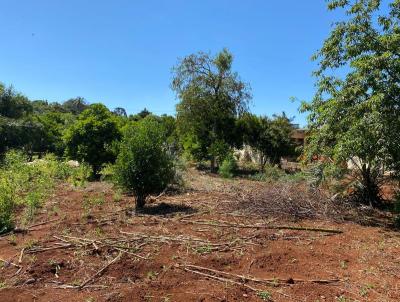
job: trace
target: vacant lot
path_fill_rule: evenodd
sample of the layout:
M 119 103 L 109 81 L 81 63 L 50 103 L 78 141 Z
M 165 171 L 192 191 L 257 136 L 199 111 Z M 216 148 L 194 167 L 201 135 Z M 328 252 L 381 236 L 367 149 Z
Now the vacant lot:
M 385 226 L 386 213 L 370 212 L 362 222 L 357 220 L 358 210 L 336 205 L 332 202 L 324 200 L 323 194 L 311 192 L 301 183 L 268 183 L 243 180 L 225 180 L 190 170 L 186 191 L 154 197 L 142 214 L 133 212 L 133 197 L 121 195 L 106 183 L 90 183 L 84 190 L 65 185 L 59 186 L 55 195 L 50 199 L 27 231 L 0 237 L 0 254 L 2 265 L 0 272 L 0 301 L 252 301 L 400 301 L 400 234 Z

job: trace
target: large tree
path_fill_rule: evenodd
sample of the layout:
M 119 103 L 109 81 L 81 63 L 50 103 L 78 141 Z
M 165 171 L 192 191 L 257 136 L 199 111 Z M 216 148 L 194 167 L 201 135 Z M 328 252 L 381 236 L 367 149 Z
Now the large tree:
M 248 102 L 251 97 L 249 85 L 241 81 L 237 73 L 232 71 L 233 56 L 227 49 L 223 50 L 214 56 L 201 52 L 182 58 L 173 70 L 174 73 L 172 87 L 181 101 L 177 105 L 177 129 L 185 149 L 198 160 L 211 160 L 211 169 L 215 168 L 216 161 L 235 140 L 235 119 L 241 113 L 247 110 Z
M 387 8 L 380 0 L 332 0 L 327 3 L 330 10 L 345 9 L 347 16 L 344 21 L 336 23 L 330 35 L 314 58 L 319 61 L 319 69 L 315 72 L 318 90 L 312 102 L 303 105 L 303 110 L 310 112 L 309 119 L 310 130 L 305 151 L 308 159 L 324 156 L 327 169 L 342 167 L 345 161 L 351 161 L 354 166 L 360 200 L 371 205 L 380 205 L 379 185 L 383 178 L 383 173 L 390 170 L 398 173 L 400 169 L 400 26 L 400 0 L 392 1 Z
M 77 120 L 66 132 L 64 137 L 66 145 L 66 154 L 71 158 L 91 164 L 95 176 L 97 176 L 103 164 L 114 162 L 116 157 L 115 150 L 113 146 L 116 141 L 120 139 L 121 134 L 114 114 L 112 114 L 103 104 L 92 104 L 80 114 Z

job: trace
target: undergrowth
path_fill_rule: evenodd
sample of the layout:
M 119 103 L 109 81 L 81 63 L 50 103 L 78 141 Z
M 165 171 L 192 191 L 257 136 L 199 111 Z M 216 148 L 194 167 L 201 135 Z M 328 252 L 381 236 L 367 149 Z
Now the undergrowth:
M 32 162 L 28 162 L 25 154 L 21 152 L 13 151 L 6 153 L 0 166 L 0 233 L 7 232 L 13 228 L 15 221 L 14 215 L 17 209 L 22 209 L 24 213 L 22 217 L 22 222 L 27 223 L 32 219 L 36 212 L 42 205 L 44 200 L 51 195 L 55 186 L 58 182 L 67 180 L 74 185 L 83 185 L 89 175 L 90 171 L 86 165 L 81 165 L 77 168 L 70 167 L 67 163 L 57 160 L 54 155 L 48 155 L 41 159 L 36 160 Z

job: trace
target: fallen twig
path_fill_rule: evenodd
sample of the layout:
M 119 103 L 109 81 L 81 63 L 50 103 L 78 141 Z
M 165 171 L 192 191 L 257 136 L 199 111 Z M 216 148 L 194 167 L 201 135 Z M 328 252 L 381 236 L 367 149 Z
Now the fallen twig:
M 7 267 L 7 265 L 11 265 L 17 268 L 21 268 L 21 266 L 13 263 L 13 262 L 5 260 L 1 258 L 0 257 L 0 261 L 3 262 Z
M 334 229 L 316 228 L 310 227 L 288 226 L 284 225 L 280 226 L 274 225 L 247 225 L 241 224 L 219 223 L 211 221 L 197 221 L 181 220 L 181 222 L 189 224 L 205 225 L 217 227 L 224 227 L 241 228 L 264 229 L 268 229 L 291 230 L 297 230 L 315 232 L 320 232 L 340 234 L 344 232 L 341 230 Z
M 111 265 L 120 259 L 122 255 L 122 252 L 120 252 L 117 257 L 116 257 L 110 262 L 101 269 L 98 272 L 78 286 L 78 289 L 82 289 L 83 288 L 89 283 L 93 281 L 96 277 L 100 275 Z
M 225 282 L 238 285 L 251 289 L 251 290 L 256 292 L 260 292 L 261 290 L 258 289 L 243 283 L 238 282 L 227 278 L 220 277 L 205 273 L 194 270 L 191 270 L 187 268 L 183 268 L 183 270 L 189 272 L 203 276 L 207 278 L 214 279 L 223 282 Z
M 340 279 L 316 279 L 314 280 L 296 279 L 291 278 L 287 279 L 281 279 L 277 278 L 265 279 L 258 278 L 231 273 L 217 270 L 205 267 L 197 266 L 195 265 L 185 264 L 184 267 L 188 267 L 193 269 L 209 271 L 210 272 L 222 275 L 230 276 L 245 281 L 252 281 L 258 283 L 265 283 L 271 285 L 277 285 L 277 283 L 283 284 L 304 283 L 315 283 L 324 284 L 335 283 L 341 281 Z
M 25 249 L 25 248 L 21 248 L 23 249 L 21 250 L 18 262 L 20 265 L 22 262 L 23 257 Z

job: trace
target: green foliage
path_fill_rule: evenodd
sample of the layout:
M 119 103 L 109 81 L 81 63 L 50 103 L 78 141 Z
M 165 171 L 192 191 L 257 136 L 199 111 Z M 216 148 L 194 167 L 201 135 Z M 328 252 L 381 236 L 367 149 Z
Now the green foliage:
M 306 160 L 311 161 L 318 157 L 326 161 L 326 168 L 333 165 L 339 166 L 351 160 L 354 166 L 354 176 L 358 179 L 359 201 L 373 205 L 380 205 L 379 186 L 385 170 L 392 170 L 398 175 L 400 171 L 400 118 L 399 104 L 400 100 L 399 72 L 400 62 L 398 58 L 400 41 L 399 36 L 399 1 L 392 1 L 388 10 L 380 6 L 380 1 L 371 0 L 365 1 L 341 1 L 335 0 L 328 3 L 330 9 L 345 8 L 347 15 L 345 21 L 337 22 L 330 35 L 314 58 L 319 61 L 319 69 L 315 72 L 318 90 L 312 102 L 303 104 L 302 109 L 310 112 L 309 119 L 310 130 L 305 150 Z M 347 74 L 342 77 L 331 74 L 343 74 L 343 69 Z
M 69 112 L 75 115 L 79 115 L 80 114 L 89 107 L 88 103 L 86 102 L 84 98 L 80 97 L 75 97 L 77 98 L 70 99 L 66 101 L 62 104 L 62 108 L 67 112 Z
M 80 114 L 77 120 L 67 131 L 64 137 L 66 145 L 66 155 L 71 158 L 79 161 L 88 163 L 92 167 L 94 175 L 97 176 L 102 166 L 107 163 L 111 163 L 115 161 L 115 144 L 120 138 L 120 132 L 114 115 L 102 104 L 94 104 Z
M 25 220 L 31 220 L 37 209 L 41 207 L 44 200 L 52 193 L 53 189 L 58 182 L 63 180 L 75 178 L 77 173 L 84 168 L 71 168 L 65 163 L 56 160 L 55 155 L 48 155 L 41 159 L 29 163 L 25 154 L 21 152 L 13 151 L 8 151 L 5 156 L 0 167 L 0 232 L 4 232 L 10 230 L 13 225 L 13 211 L 17 206 L 25 209 Z
M 270 292 L 266 291 L 261 291 L 256 294 L 264 301 L 270 301 L 272 296 Z
M 28 99 L 23 95 L 16 92 L 15 91 L 12 86 L 5 88 L 3 84 L 0 83 L 0 116 L 16 119 L 25 116 L 31 112 L 32 112 L 32 107 Z
M 289 118 L 288 119 L 284 113 L 281 116 L 275 115 L 272 120 L 264 116 L 259 117 L 253 114 L 245 113 L 237 122 L 237 126 L 241 135 L 243 136 L 243 142 L 250 146 L 258 152 L 259 160 L 259 169 L 261 173 L 268 161 L 272 164 L 280 165 L 280 161 L 281 157 L 295 154 L 295 149 L 291 137 L 292 131 L 294 130 Z
M 15 194 L 13 186 L 11 182 L 7 178 L 1 177 L 0 180 L 0 234 L 7 231 L 13 227 L 13 221 L 12 217 L 15 204 L 13 199 Z
M 136 206 L 139 208 L 144 207 L 145 199 L 149 194 L 157 194 L 163 191 L 174 179 L 174 170 L 173 159 L 171 155 L 168 151 L 168 147 L 166 143 L 166 135 L 165 128 L 153 117 L 150 116 L 143 119 L 136 124 L 126 129 L 120 148 L 120 152 L 118 155 L 114 171 L 117 183 L 125 189 L 133 192 L 136 197 Z
M 220 53 L 214 56 L 200 52 L 183 58 L 174 69 L 174 75 L 172 86 L 180 101 L 177 107 L 177 131 L 185 151 L 199 161 L 204 160 L 211 160 L 211 165 L 214 169 L 217 153 L 221 145 L 233 146 L 236 142 L 235 131 L 235 120 L 238 115 L 247 110 L 248 101 L 251 97 L 248 85 L 242 82 L 237 74 L 231 70 L 233 59 L 232 54 L 224 48 Z
M 232 154 L 228 154 L 222 163 L 222 164 L 219 168 L 219 173 L 222 177 L 227 178 L 232 178 L 238 168 L 237 162 Z

